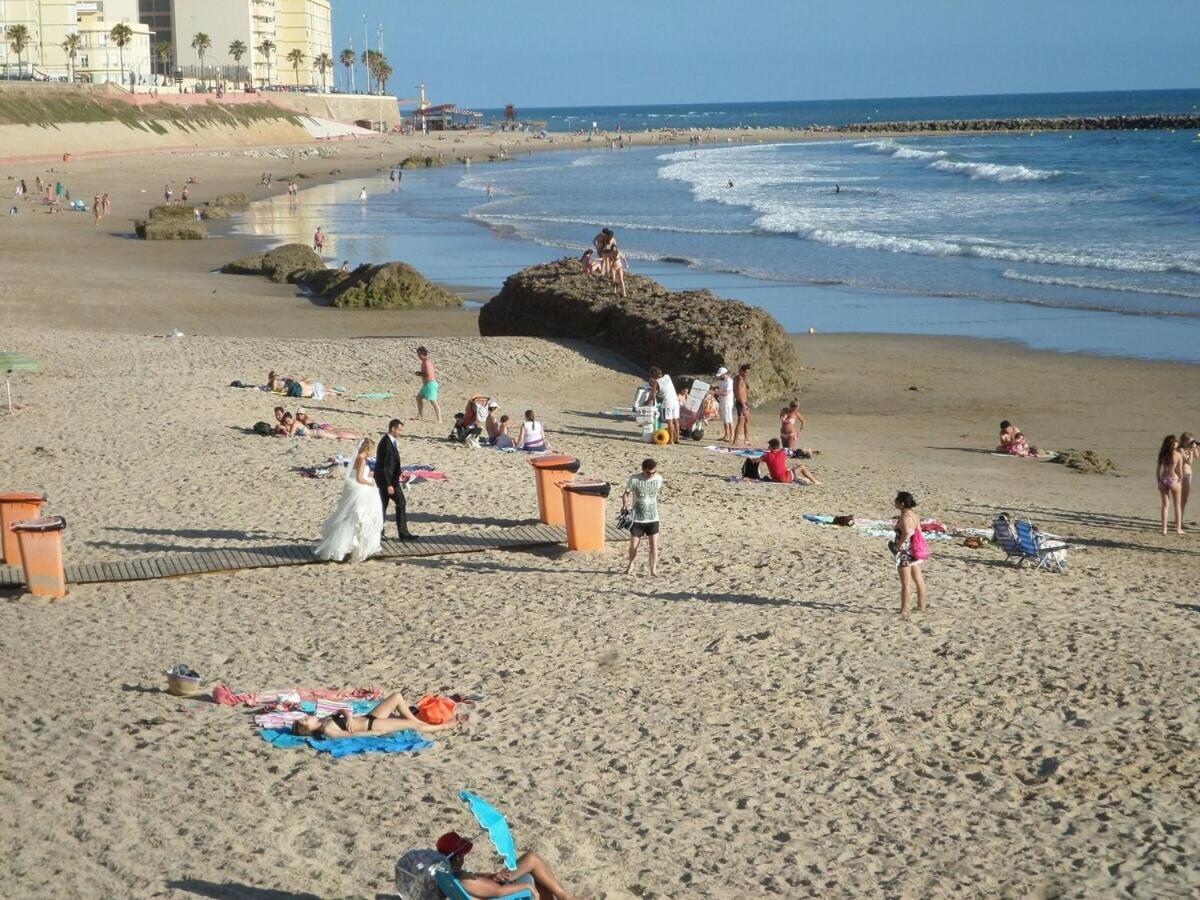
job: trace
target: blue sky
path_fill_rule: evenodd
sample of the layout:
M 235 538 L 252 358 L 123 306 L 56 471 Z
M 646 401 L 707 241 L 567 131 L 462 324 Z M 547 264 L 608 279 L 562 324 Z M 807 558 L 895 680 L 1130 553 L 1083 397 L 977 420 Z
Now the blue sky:
M 607 0 L 594 4 L 549 0 L 425 0 L 334 0 L 334 51 L 344 48 L 350 35 L 361 53 L 365 12 L 374 48 L 380 20 L 385 26 L 385 52 L 397 74 L 388 87 L 403 98 L 415 96 L 412 85 L 424 80 L 434 101 L 493 107 L 509 102 L 522 106 L 711 102 L 1200 87 L 1200 0 Z

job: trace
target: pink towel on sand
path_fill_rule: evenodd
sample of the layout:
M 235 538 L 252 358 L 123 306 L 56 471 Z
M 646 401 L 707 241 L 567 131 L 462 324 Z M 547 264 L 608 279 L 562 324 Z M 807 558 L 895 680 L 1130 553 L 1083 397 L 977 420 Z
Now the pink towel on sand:
M 211 690 L 213 701 L 219 705 L 238 706 L 236 705 L 259 706 L 281 700 L 304 701 L 337 700 L 365 700 L 378 699 L 384 695 L 381 689 L 361 687 L 350 689 L 302 689 L 266 691 L 237 694 L 223 684 L 218 684 Z

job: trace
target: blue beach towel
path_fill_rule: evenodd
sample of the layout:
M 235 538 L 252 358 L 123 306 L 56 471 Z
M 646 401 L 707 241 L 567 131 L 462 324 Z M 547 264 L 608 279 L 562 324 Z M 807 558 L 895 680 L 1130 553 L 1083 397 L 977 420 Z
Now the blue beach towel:
M 389 753 L 410 753 L 420 751 L 434 746 L 433 742 L 424 739 L 417 732 L 409 730 L 376 737 L 367 736 L 336 739 L 309 737 L 292 734 L 288 729 L 263 729 L 259 732 L 263 739 L 276 747 L 290 749 L 307 746 L 319 752 L 327 753 L 335 759 L 358 754 L 374 752 Z

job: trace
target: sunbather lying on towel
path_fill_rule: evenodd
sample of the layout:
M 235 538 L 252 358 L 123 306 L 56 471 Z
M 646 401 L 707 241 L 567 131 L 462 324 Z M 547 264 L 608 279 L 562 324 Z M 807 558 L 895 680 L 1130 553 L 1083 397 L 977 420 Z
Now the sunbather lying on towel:
M 527 852 L 519 855 L 515 871 L 504 870 L 491 874 L 472 873 L 463 870 L 465 857 L 473 847 L 473 843 L 456 832 L 449 832 L 438 839 L 435 849 L 450 860 L 451 868 L 462 887 L 472 896 L 478 898 L 504 897 L 530 890 L 531 886 L 523 876 L 533 877 L 532 893 L 539 900 L 577 900 L 577 896 L 566 889 L 559 881 L 547 862 L 535 852 Z
M 328 717 L 306 716 L 293 724 L 292 730 L 294 734 L 309 737 L 316 736 L 333 739 L 363 736 L 368 734 L 377 736 L 407 730 L 426 732 L 436 732 L 448 730 L 465 721 L 465 716 L 456 716 L 449 722 L 436 725 L 422 721 L 412 714 L 407 703 L 401 693 L 395 692 L 382 699 L 366 716 L 355 716 L 344 710 Z

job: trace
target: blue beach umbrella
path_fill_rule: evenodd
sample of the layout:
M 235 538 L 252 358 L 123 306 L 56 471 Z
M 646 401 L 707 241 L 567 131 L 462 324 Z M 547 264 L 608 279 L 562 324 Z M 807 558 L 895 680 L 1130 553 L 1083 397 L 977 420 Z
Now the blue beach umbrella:
M 459 796 L 468 806 L 478 823 L 488 834 L 497 852 L 504 860 L 509 871 L 517 868 L 517 855 L 515 842 L 505 817 L 484 799 L 466 790 L 461 790 Z

